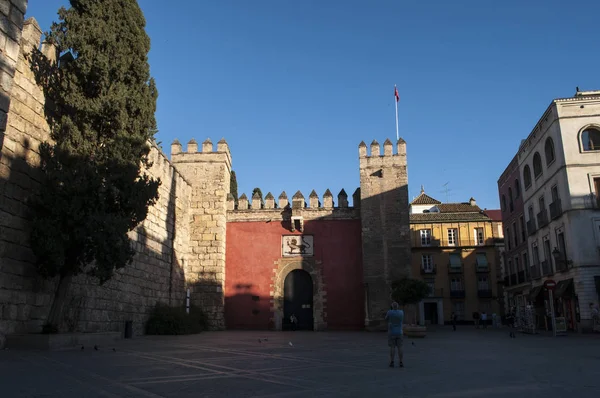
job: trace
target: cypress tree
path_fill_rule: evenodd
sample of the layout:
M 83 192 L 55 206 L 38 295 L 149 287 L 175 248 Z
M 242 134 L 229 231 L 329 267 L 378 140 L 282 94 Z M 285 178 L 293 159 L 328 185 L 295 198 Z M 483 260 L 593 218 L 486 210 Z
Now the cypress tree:
M 238 200 L 238 188 L 236 175 L 235 171 L 231 170 L 230 181 L 230 192 L 234 198 L 235 199 L 235 203 L 237 206 Z
M 45 39 L 54 44 L 62 55 L 57 63 L 50 63 L 38 50 L 32 53 L 32 63 L 35 75 L 46 96 L 46 116 L 50 126 L 52 142 L 43 143 L 40 148 L 42 179 L 40 192 L 31 201 L 33 225 L 30 242 L 37 259 L 38 272 L 46 278 L 60 277 L 48 322 L 53 329 L 59 326 L 64 301 L 72 277 L 83 272 L 97 277 L 100 284 L 108 281 L 116 270 L 132 263 L 134 251 L 127 233 L 146 219 L 148 208 L 157 201 L 160 181 L 149 176 L 144 172 L 150 165 L 148 156 L 156 129 L 155 116 L 157 90 L 149 71 L 148 56 L 151 41 L 145 31 L 145 17 L 135 0 L 70 0 L 71 7 L 59 9 L 59 21 L 53 24 Z

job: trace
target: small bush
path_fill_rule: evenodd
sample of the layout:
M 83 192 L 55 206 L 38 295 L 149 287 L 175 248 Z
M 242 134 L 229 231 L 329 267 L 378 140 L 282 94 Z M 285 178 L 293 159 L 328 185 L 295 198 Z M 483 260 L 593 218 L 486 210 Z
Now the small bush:
M 200 308 L 193 306 L 190 307 L 190 312 L 188 315 L 184 307 L 171 307 L 164 304 L 158 303 L 152 311 L 146 325 L 146 334 L 153 335 L 179 335 L 199 333 L 205 329 L 207 324 L 206 317 Z

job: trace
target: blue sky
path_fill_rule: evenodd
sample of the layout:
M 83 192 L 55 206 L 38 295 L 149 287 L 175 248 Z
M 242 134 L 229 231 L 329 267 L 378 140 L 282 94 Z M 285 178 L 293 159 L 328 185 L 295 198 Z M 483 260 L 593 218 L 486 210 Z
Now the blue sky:
M 313 188 L 321 196 L 328 187 L 335 195 L 344 187 L 350 196 L 359 185 L 358 143 L 395 137 L 393 85 L 397 83 L 401 98 L 399 107 L 400 135 L 407 141 L 410 197 L 417 195 L 422 184 L 429 195 L 445 201 L 444 184 L 448 183 L 448 201 L 466 201 L 473 195 L 481 207 L 498 209 L 497 179 L 553 98 L 572 96 L 577 85 L 583 90 L 599 89 L 600 39 L 596 30 L 600 1 L 437 1 L 277 0 L 182 1 L 180 7 L 167 6 L 164 1 L 138 0 L 147 18 L 147 30 L 153 42 L 149 62 L 159 90 L 157 118 L 160 131 L 157 138 L 168 154 L 174 137 L 185 143 L 193 138 L 200 142 L 209 137 L 215 142 L 224 137 L 229 142 L 240 193 L 250 194 L 254 186 L 278 196 L 283 189 L 290 195 L 301 189 L 306 198 Z M 34 16 L 46 30 L 65 0 L 30 0 L 27 16 Z

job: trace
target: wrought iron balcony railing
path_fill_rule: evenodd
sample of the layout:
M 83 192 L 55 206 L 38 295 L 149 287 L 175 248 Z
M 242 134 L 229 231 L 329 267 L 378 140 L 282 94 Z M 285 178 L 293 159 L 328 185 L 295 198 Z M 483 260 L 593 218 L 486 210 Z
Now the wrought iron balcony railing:
M 562 212 L 562 208 L 561 201 L 558 199 L 549 204 L 550 216 L 550 218 L 553 220 L 561 216 Z

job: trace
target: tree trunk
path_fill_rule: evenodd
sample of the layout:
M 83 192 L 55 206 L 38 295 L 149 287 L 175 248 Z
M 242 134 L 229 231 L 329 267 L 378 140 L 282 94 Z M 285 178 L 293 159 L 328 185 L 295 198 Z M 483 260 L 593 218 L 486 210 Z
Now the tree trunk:
M 417 320 L 417 318 L 418 304 L 413 304 L 413 313 L 414 325 L 418 325 Z
M 67 293 L 71 283 L 73 275 L 71 273 L 66 275 L 61 275 L 59 281 L 58 285 L 56 289 L 54 297 L 47 321 L 47 324 L 55 327 L 58 329 L 62 320 L 63 309 L 65 304 L 66 300 Z

